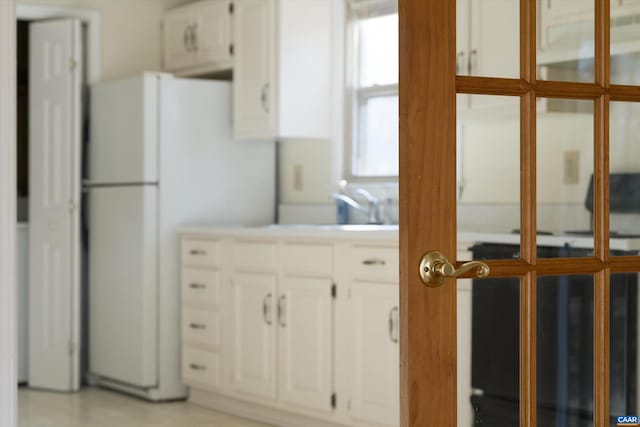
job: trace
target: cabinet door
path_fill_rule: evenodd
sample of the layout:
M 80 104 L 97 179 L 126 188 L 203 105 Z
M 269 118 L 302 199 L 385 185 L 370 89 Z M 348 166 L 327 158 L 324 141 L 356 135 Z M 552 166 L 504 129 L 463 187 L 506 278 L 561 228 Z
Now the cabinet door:
M 272 275 L 248 274 L 234 274 L 232 278 L 232 339 L 233 345 L 231 361 L 233 365 L 231 388 L 238 393 L 275 400 L 276 382 L 275 350 L 276 338 L 275 312 L 276 290 L 276 277 Z
M 167 11 L 164 17 L 164 30 L 163 34 L 164 40 L 164 66 L 166 70 L 177 70 L 186 68 L 192 66 L 195 62 L 196 56 L 192 41 L 194 25 L 195 24 L 191 8 L 180 8 Z
M 273 0 L 238 0 L 235 4 L 234 41 L 235 57 L 233 87 L 234 111 L 233 123 L 236 138 L 250 139 L 255 138 L 269 138 L 275 136 L 276 131 L 275 120 L 275 97 L 277 89 L 275 86 L 273 69 L 275 49 L 274 6 Z
M 333 340 L 332 321 L 332 298 L 331 294 L 332 280 L 326 279 L 291 277 L 283 277 L 279 284 L 278 315 L 279 333 L 279 399 L 286 403 L 328 412 L 332 411 L 331 396 L 333 392 L 332 369 L 332 344 Z
M 194 10 L 196 16 L 195 21 L 195 38 L 194 42 L 197 58 L 197 65 L 220 64 L 231 61 L 231 1 L 215 1 L 202 3 Z
M 399 291 L 397 285 L 355 282 L 351 284 L 350 295 L 351 329 L 353 347 L 351 353 L 352 378 L 351 385 L 351 417 L 370 425 L 399 426 L 399 309 Z

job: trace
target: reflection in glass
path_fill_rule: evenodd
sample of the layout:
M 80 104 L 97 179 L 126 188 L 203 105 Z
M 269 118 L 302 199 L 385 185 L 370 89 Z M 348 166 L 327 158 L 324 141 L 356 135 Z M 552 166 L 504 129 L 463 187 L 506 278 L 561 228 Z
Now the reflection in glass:
M 537 424 L 540 427 L 593 427 L 593 276 L 581 276 L 547 276 L 538 278 L 537 297 Z
M 638 384 L 638 367 L 640 362 L 638 348 L 638 302 L 638 273 L 632 273 L 611 274 L 610 301 L 610 400 L 610 412 L 613 426 L 617 416 L 638 415 L 639 405 Z
M 519 301 L 520 280 L 516 278 L 462 280 L 458 281 L 458 385 L 459 389 L 458 412 L 458 426 L 468 427 L 473 425 L 492 426 L 517 426 L 519 418 L 520 395 L 519 390 Z M 474 251 L 486 251 L 488 248 L 478 247 Z
M 501 254 L 505 258 L 519 258 L 520 238 L 518 230 L 520 226 L 520 132 L 519 97 L 475 95 L 458 95 L 457 100 L 458 113 L 457 118 L 457 169 L 458 207 L 457 212 L 458 238 L 461 243 L 472 243 L 479 240 L 475 233 L 498 235 L 506 235 L 509 242 L 516 245 L 512 252 Z
M 456 46 L 457 50 L 456 65 L 457 74 L 474 76 L 493 77 L 518 78 L 520 74 L 519 25 L 519 0 L 456 0 L 457 26 Z
M 636 139 L 640 133 L 640 104 L 629 102 L 611 102 L 610 107 L 610 225 L 610 246 L 612 255 L 624 255 L 626 252 L 618 252 L 629 248 L 629 238 L 640 238 L 640 145 Z
M 538 52 L 537 56 L 538 70 L 538 79 L 543 80 L 582 82 L 595 82 L 594 68 L 595 2 L 582 0 L 538 0 Z
M 537 203 L 538 257 L 590 257 L 594 246 L 593 231 L 593 203 L 586 203 L 594 168 L 593 154 L 594 150 L 593 136 L 594 132 L 593 101 L 557 99 L 542 99 L 544 111 L 538 111 L 537 124 Z M 568 247 L 566 251 L 543 251 L 542 246 Z M 544 238 L 545 234 L 555 234 L 555 238 Z

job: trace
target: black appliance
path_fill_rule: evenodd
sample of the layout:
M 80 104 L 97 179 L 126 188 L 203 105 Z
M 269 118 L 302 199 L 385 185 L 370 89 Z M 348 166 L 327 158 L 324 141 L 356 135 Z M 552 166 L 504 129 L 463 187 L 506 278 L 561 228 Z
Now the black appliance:
M 570 276 L 547 276 L 540 278 L 537 288 L 537 372 L 538 425 L 548 427 L 593 427 L 593 301 L 593 276 Z M 519 425 L 519 279 L 474 279 L 472 291 L 472 387 L 475 393 L 470 397 L 475 413 L 475 425 L 495 427 L 511 427 Z M 638 273 L 615 274 L 611 278 L 611 352 L 610 356 L 611 396 L 610 410 L 613 424 L 616 416 L 638 414 L 637 366 L 638 336 Z M 640 174 L 635 173 L 610 174 L 610 212 L 615 213 L 640 213 Z M 507 259 L 520 250 L 518 245 L 483 243 L 472 247 L 473 259 Z M 592 250 L 564 246 L 538 247 L 538 258 L 593 257 Z M 594 186 L 592 177 L 585 200 L 585 207 L 593 215 Z M 611 233 L 612 238 L 640 238 L 640 228 L 637 233 Z M 594 230 L 573 230 L 565 233 L 575 235 L 592 235 Z M 612 255 L 638 255 L 637 252 L 611 251 Z
M 538 425 L 548 427 L 593 427 L 593 276 L 570 276 L 544 276 L 538 283 L 537 301 L 538 305 L 537 351 Z M 472 299 L 472 387 L 475 391 L 471 398 L 475 419 L 474 425 L 496 427 L 513 427 L 519 424 L 519 279 L 496 279 L 473 280 Z M 638 274 L 615 274 L 611 280 L 611 416 L 638 414 L 636 385 L 637 371 L 637 319 Z M 499 244 L 477 244 L 472 249 L 474 259 L 504 259 L 520 249 L 517 245 Z M 547 258 L 589 256 L 592 250 L 562 247 L 539 247 L 539 256 Z M 619 251 L 613 255 L 631 254 Z

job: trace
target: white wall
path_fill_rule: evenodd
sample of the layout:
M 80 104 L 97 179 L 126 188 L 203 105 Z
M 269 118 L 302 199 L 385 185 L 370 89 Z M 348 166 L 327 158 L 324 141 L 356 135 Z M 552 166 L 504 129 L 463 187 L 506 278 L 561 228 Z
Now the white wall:
M 107 80 L 122 77 L 144 71 L 160 71 L 162 67 L 161 58 L 162 41 L 161 34 L 161 20 L 164 9 L 189 2 L 189 0 L 17 0 L 17 4 L 43 5 L 73 7 L 100 11 L 102 19 L 102 79 Z

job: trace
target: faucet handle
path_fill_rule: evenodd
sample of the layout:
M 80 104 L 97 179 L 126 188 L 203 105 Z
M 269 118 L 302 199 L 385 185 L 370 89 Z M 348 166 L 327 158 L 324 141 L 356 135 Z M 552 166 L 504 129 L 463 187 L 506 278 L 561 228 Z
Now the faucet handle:
M 363 188 L 359 188 L 355 191 L 359 194 L 360 194 L 366 198 L 369 203 L 374 204 L 378 204 L 380 199 L 376 197 L 367 190 Z

